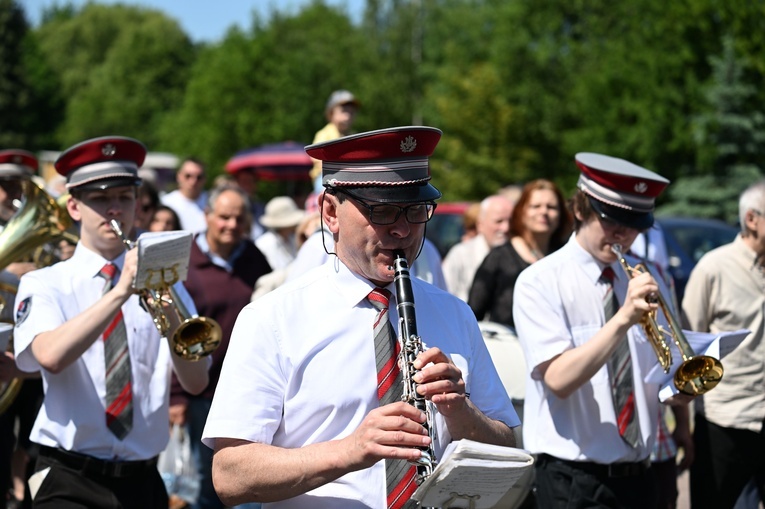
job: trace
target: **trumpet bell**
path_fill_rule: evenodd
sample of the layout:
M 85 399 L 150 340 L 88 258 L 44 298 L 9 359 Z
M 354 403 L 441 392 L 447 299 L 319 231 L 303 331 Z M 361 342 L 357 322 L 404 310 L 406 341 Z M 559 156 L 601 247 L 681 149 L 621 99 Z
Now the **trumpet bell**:
M 222 337 L 222 330 L 218 322 L 211 318 L 198 316 L 184 320 L 178 328 L 173 337 L 172 346 L 175 353 L 186 360 L 193 361 L 197 361 L 213 352 L 220 344 Z
M 713 389 L 719 383 L 723 376 L 724 370 L 720 361 L 710 356 L 700 355 L 696 355 L 682 363 L 675 373 L 674 378 L 674 384 L 679 391 L 685 394 L 693 396 L 701 395 Z

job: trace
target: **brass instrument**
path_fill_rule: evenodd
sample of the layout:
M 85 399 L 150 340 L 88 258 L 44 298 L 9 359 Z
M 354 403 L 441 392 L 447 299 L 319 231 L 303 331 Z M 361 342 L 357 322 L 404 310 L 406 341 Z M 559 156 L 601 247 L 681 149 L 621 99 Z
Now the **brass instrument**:
M 0 382 L 0 414 L 4 413 L 10 406 L 18 395 L 23 383 L 22 379 L 18 378 L 14 378 L 6 382 Z M 0 323 L 8 323 L 12 324 L 12 318 L 9 320 L 4 316 L 8 303 L 5 295 L 15 296 L 17 290 L 17 286 L 4 282 L 0 282 L 0 291 L 3 295 L 0 296 L 0 316 L 2 316 Z M 11 338 L 8 343 L 8 351 L 13 351 L 12 330 L 10 332 Z
M 54 259 L 38 257 L 35 253 L 40 252 L 51 242 L 64 238 L 76 243 L 77 239 L 72 220 L 67 211 L 64 203 L 57 202 L 32 180 L 22 180 L 22 196 L 19 207 L 0 233 L 0 270 L 11 264 L 31 257 L 38 268 L 52 263 Z M 0 384 L 0 414 L 5 412 L 18 394 L 23 380 L 16 378 L 5 384 Z M 0 283 L 0 291 L 10 295 L 16 295 L 17 286 L 6 283 Z M 6 297 L 0 297 L 0 314 L 7 306 Z M 11 336 L 9 346 L 13 345 Z
M 33 181 L 27 180 L 22 182 L 23 194 L 20 207 L 9 221 L 0 234 L 0 268 L 5 268 L 11 263 L 19 261 L 33 253 L 37 249 L 48 243 L 64 238 L 73 242 L 77 243 L 77 235 L 73 230 L 73 222 L 66 209 L 65 203 L 57 202 Z M 46 266 L 45 261 L 41 259 L 42 264 L 37 267 Z
M 668 339 L 672 338 L 680 353 L 683 361 L 676 371 L 673 378 L 676 388 L 682 393 L 694 396 L 703 394 L 713 389 L 722 378 L 724 370 L 720 361 L 710 356 L 695 354 L 687 340 L 678 321 L 671 311 L 664 298 L 660 292 L 650 298 L 655 300 L 666 319 L 669 326 L 669 330 L 658 324 L 657 319 L 657 310 L 646 312 L 640 322 L 648 338 L 665 373 L 668 373 L 672 364 L 672 356 Z M 633 267 L 627 262 L 622 252 L 621 244 L 612 244 L 611 249 L 618 256 L 620 264 L 627 276 L 631 278 L 638 274 L 650 271 L 646 265 L 641 263 Z
M 431 446 L 421 448 L 421 457 L 415 462 L 417 473 L 415 480 L 419 486 L 434 470 L 436 462 L 433 446 L 435 442 L 435 430 L 432 419 L 432 412 L 424 396 L 417 393 L 416 388 L 417 384 L 413 380 L 414 375 L 419 371 L 413 365 L 415 359 L 423 350 L 421 338 L 417 334 L 414 298 L 407 261 L 402 251 L 394 251 L 394 281 L 397 299 L 397 308 L 399 316 L 399 336 L 402 348 L 400 355 L 400 365 L 402 370 L 404 390 L 402 400 L 414 406 L 426 415 L 426 421 L 424 425 L 431 439 Z
M 154 323 L 162 337 L 166 337 L 171 325 L 163 304 L 169 304 L 168 308 L 175 313 L 180 323 L 179 327 L 170 339 L 171 348 L 175 354 L 188 361 L 197 361 L 213 352 L 220 344 L 222 337 L 222 331 L 218 322 L 211 318 L 191 314 L 173 286 L 176 281 L 165 283 L 163 278 L 162 288 L 141 290 L 141 299 L 144 307 L 152 316 Z M 109 224 L 130 250 L 135 246 L 124 234 L 117 220 L 112 219 Z M 162 296 L 163 291 L 167 291 L 169 298 Z

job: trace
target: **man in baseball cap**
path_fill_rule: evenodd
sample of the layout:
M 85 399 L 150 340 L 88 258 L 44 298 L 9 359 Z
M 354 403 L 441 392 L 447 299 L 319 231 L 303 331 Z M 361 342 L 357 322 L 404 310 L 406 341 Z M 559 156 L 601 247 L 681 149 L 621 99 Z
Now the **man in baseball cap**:
M 133 285 L 137 267 L 137 249 L 127 251 L 122 240 L 109 223 L 116 221 L 123 230 L 132 227 L 136 205 L 137 171 L 146 156 L 146 147 L 135 139 L 113 136 L 84 141 L 63 152 L 54 164 L 57 171 L 66 177 L 70 195 L 66 207 L 73 220 L 80 222 L 80 239 L 70 259 L 22 276 L 16 302 L 14 346 L 17 364 L 22 371 L 42 373 L 46 395 L 29 439 L 40 445 L 39 457 L 30 484 L 35 505 L 54 508 L 70 502 L 86 507 L 103 507 L 116 504 L 125 508 L 168 507 L 168 496 L 156 467 L 158 455 L 168 443 L 168 397 L 171 366 L 183 388 L 196 395 L 208 384 L 208 362 L 190 362 L 172 354 L 166 340 L 161 337 L 150 314 L 145 310 Z M 180 323 L 175 313 L 168 313 L 167 337 L 172 337 Z M 184 303 L 196 312 L 183 293 Z
M 349 135 L 353 133 L 353 125 L 357 111 L 361 107 L 360 103 L 352 93 L 347 90 L 336 90 L 331 94 L 326 103 L 324 112 L 327 123 L 323 128 L 316 133 L 313 140 L 313 144 L 321 143 Z M 316 158 L 310 174 L 316 185 L 314 191 L 318 194 L 321 190 L 320 182 L 321 168 L 321 162 Z
M 431 434 L 425 430 L 426 414 L 402 400 L 403 378 L 395 355 L 397 315 L 393 279 L 394 251 L 413 261 L 423 241 L 425 224 L 431 217 L 440 192 L 430 184 L 428 161 L 442 133 L 432 127 L 400 127 L 359 134 L 307 147 L 308 154 L 322 161 L 324 190 L 320 198 L 324 221 L 334 237 L 337 256 L 244 308 L 237 320 L 202 440 L 216 451 L 213 472 L 219 496 L 228 506 L 251 501 L 271 502 L 273 507 L 357 507 L 362 499 L 370 508 L 407 508 L 417 485 L 412 461 L 422 457 L 421 447 L 431 447 L 437 459 L 448 442 L 464 438 L 501 445 L 515 445 L 512 427 L 520 424 L 494 367 L 471 310 L 461 300 L 417 278 L 410 278 L 417 307 L 418 331 L 426 345 L 413 363 L 416 368 L 429 367 L 416 374 L 417 391 L 433 404 Z M 230 419 L 233 414 L 246 415 L 247 419 Z M 301 464 L 299 471 L 288 466 Z

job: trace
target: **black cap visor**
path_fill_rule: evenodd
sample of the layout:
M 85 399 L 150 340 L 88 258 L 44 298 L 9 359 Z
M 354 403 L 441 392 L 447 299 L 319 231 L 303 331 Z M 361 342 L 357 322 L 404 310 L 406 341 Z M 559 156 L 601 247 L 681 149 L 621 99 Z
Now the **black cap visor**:
M 645 230 L 653 226 L 654 220 L 653 212 L 636 212 L 613 206 L 602 202 L 594 198 L 589 197 L 591 205 L 595 212 L 601 216 L 609 219 L 623 226 L 638 230 Z
M 326 186 L 330 189 L 341 192 L 344 192 L 357 199 L 365 201 L 384 203 L 410 203 L 434 201 L 441 198 L 442 194 L 438 189 L 428 183 L 422 185 L 390 186 Z
M 103 190 L 116 187 L 133 186 L 140 186 L 142 179 L 138 177 L 117 177 L 97 180 L 89 182 L 70 188 L 70 190 L 81 190 L 86 191 L 99 190 Z

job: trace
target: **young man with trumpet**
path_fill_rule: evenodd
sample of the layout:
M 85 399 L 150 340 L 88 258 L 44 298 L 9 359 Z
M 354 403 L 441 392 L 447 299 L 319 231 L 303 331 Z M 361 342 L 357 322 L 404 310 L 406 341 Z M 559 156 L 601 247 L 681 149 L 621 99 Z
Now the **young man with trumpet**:
M 166 508 L 169 500 L 156 466 L 157 457 L 169 439 L 168 412 L 170 369 L 174 371 L 187 391 L 198 394 L 208 383 L 208 362 L 189 362 L 171 354 L 166 341 L 160 337 L 150 314 L 143 308 L 132 282 L 137 266 L 137 250 L 128 250 L 109 222 L 116 220 L 126 230 L 132 227 L 136 204 L 137 171 L 146 156 L 146 148 L 136 140 L 117 136 L 92 139 L 73 146 L 61 154 L 55 164 L 56 170 L 67 178 L 67 188 L 71 194 L 66 207 L 72 218 L 80 223 L 80 240 L 71 259 L 23 276 L 16 300 L 15 352 L 17 365 L 24 371 L 41 371 L 46 395 L 29 439 L 40 444 L 40 455 L 29 483 L 35 507 Z M 175 313 L 168 312 L 170 338 L 180 322 Z
M 336 257 L 244 307 L 235 325 L 203 437 L 205 444 L 214 448 L 213 479 L 221 500 L 230 505 L 253 501 L 270 502 L 273 508 L 398 508 L 415 506 L 410 498 L 416 487 L 413 462 L 422 458 L 424 447 L 439 457 L 450 440 L 465 439 L 514 446 L 513 427 L 520 424 L 489 356 L 472 312 L 464 302 L 419 279 L 411 280 L 420 335 L 427 347 L 410 366 L 400 366 L 395 355 L 398 295 L 394 291 L 394 251 L 400 251 L 412 263 L 422 247 L 425 227 L 441 194 L 430 182 L 428 160 L 442 133 L 431 127 L 399 127 L 358 134 L 306 147 L 309 155 L 322 161 L 324 191 L 320 198 L 323 221 L 333 236 Z M 404 369 L 415 369 L 416 392 L 434 404 L 434 412 L 425 412 L 402 400 Z M 428 414 L 433 425 L 427 431 Z
M 650 455 L 655 440 L 659 413 L 658 385 L 643 382 L 645 375 L 658 361 L 638 322 L 658 308 L 654 295 L 668 290 L 648 272 L 630 277 L 619 262 L 618 251 L 626 252 L 639 233 L 652 226 L 655 199 L 669 183 L 661 176 L 627 161 L 593 153 L 578 153 L 575 158 L 581 172 L 573 202 L 575 233 L 564 247 L 523 271 L 516 282 L 513 315 L 528 367 L 527 392 L 524 408 L 524 446 L 539 457 L 536 464 L 538 506 L 546 509 L 603 508 L 656 508 L 656 487 L 650 470 Z M 691 396 L 677 395 L 671 403 L 686 404 Z

